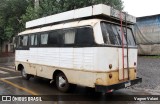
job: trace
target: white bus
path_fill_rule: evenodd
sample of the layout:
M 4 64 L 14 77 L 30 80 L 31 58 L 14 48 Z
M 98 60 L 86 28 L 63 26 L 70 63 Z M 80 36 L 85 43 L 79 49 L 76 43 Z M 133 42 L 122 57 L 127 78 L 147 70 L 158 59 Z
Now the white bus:
M 108 92 L 131 86 L 138 83 L 142 81 L 142 79 L 137 77 L 137 48 L 134 37 L 132 29 L 127 24 L 127 26 L 120 24 L 120 19 L 111 18 L 108 16 L 105 18 L 100 18 L 92 16 L 90 17 L 92 18 L 73 19 L 70 21 L 66 21 L 48 24 L 42 25 L 40 20 L 31 21 L 26 30 L 18 34 L 16 44 L 15 62 L 16 70 L 21 71 L 22 77 L 29 80 L 33 76 L 37 76 L 45 78 L 50 79 L 56 82 L 56 85 L 59 90 L 65 92 L 69 90 L 73 84 L 95 88 L 96 91 L 101 92 Z M 124 38 L 122 34 L 126 29 L 128 34 L 124 33 Z M 38 21 L 36 26 L 34 21 Z M 104 4 L 100 6 L 105 6 Z M 57 14 L 62 15 L 63 14 Z

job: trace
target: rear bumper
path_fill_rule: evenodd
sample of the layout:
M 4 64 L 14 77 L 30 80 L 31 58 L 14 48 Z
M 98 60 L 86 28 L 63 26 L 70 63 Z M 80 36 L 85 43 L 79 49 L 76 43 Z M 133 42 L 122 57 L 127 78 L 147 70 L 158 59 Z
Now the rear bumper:
M 127 81 L 125 82 L 120 83 L 112 85 L 107 86 L 101 85 L 95 85 L 95 88 L 96 92 L 105 92 L 112 91 L 124 88 L 137 84 L 142 82 L 142 78 L 135 78 L 137 79 Z

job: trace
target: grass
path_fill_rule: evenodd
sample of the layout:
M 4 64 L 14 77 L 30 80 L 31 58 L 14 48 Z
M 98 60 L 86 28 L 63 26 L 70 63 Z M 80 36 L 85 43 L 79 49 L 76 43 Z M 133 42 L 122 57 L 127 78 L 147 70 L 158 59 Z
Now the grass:
M 160 55 L 154 55 L 150 56 L 143 56 L 141 57 L 152 58 L 160 58 Z

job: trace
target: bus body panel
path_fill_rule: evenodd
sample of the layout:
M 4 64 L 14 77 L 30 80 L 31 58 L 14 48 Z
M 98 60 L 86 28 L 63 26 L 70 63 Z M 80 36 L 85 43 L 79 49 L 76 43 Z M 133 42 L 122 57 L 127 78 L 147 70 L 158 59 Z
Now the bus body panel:
M 95 83 L 99 84 L 108 85 L 115 83 L 113 84 L 120 82 L 119 77 L 123 77 L 119 70 L 122 69 L 121 56 L 121 48 L 107 47 L 92 47 L 88 48 L 31 48 L 27 51 L 17 50 L 16 55 L 16 61 L 17 61 L 16 65 L 17 67 L 20 63 L 24 65 L 25 68 L 27 73 L 30 74 L 46 78 L 51 79 L 53 78 L 53 74 L 55 70 L 60 70 L 64 72 L 68 79 L 70 83 L 71 83 L 88 86 L 89 87 L 94 87 Z M 134 62 L 136 62 L 136 58 L 134 57 L 137 53 L 137 49 L 129 49 L 129 56 L 130 74 L 130 78 L 132 79 L 136 78 L 136 72 L 135 74 L 136 67 L 134 66 Z M 125 80 L 127 80 L 128 76 L 128 70 L 126 69 L 124 70 L 125 74 Z M 113 74 L 114 77 L 111 79 L 109 79 L 109 74 Z M 112 64 L 112 69 L 108 69 L 110 64 Z
M 97 85 L 104 85 L 106 86 L 115 84 L 126 81 L 129 79 L 122 80 L 120 81 L 118 77 L 119 73 L 118 70 L 107 72 L 100 71 L 102 72 L 94 71 L 88 71 L 72 69 L 63 68 L 50 66 L 34 64 L 33 63 L 31 67 L 28 63 L 20 62 L 17 61 L 16 64 L 17 67 L 19 64 L 23 64 L 26 69 L 28 69 L 32 67 L 34 67 L 35 70 L 39 70 L 40 69 L 43 74 L 38 77 L 43 77 L 49 79 L 53 79 L 53 73 L 58 69 L 62 71 L 66 76 L 69 82 L 69 83 L 85 86 L 94 88 L 96 84 Z M 136 77 L 135 69 L 130 69 L 130 80 L 134 80 Z M 110 74 L 112 74 L 113 77 L 110 80 L 109 75 Z
M 44 65 L 59 67 L 74 69 L 80 70 L 103 71 L 111 71 L 115 70 L 122 69 L 122 50 L 121 48 L 107 47 L 88 47 L 84 48 L 31 48 L 28 50 L 17 50 L 16 53 L 16 61 L 19 61 L 24 62 L 37 64 Z M 135 57 L 137 54 L 137 49 L 129 49 L 129 67 L 131 68 L 135 67 L 133 62 L 137 62 L 137 58 Z M 127 64 L 126 59 L 125 57 L 125 61 L 124 65 L 126 69 L 127 68 Z M 112 69 L 109 69 L 109 65 L 112 64 Z M 123 50 L 126 51 L 126 50 L 127 49 Z

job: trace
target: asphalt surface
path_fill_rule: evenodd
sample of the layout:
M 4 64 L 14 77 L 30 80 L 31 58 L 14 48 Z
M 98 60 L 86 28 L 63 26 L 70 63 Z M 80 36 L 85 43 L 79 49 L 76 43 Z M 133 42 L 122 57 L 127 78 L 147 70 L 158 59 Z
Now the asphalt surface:
M 35 95 L 33 94 L 40 95 L 62 95 L 63 97 L 67 95 L 70 99 L 74 99 L 74 101 L 69 100 L 69 101 L 64 100 L 45 102 L 0 102 L 0 104 L 33 104 L 61 104 L 111 104 L 118 104 L 116 103 L 123 104 L 160 104 L 160 102 L 156 101 L 150 102 L 152 101 L 114 101 L 117 100 L 117 99 L 115 95 L 124 95 L 121 97 L 126 97 L 130 95 L 160 95 L 160 86 L 159 88 L 160 82 L 160 76 L 159 78 L 160 72 L 159 70 L 160 66 L 160 59 L 154 58 L 143 57 L 139 57 L 138 60 L 138 76 L 143 78 L 143 82 L 141 84 L 125 89 L 123 89 L 116 91 L 111 95 L 106 95 L 97 93 L 92 89 L 87 88 L 79 86 L 73 92 L 69 93 L 63 93 L 57 90 L 57 89 L 54 84 L 50 84 L 50 80 L 40 78 L 36 77 L 37 78 L 32 78 L 28 81 L 21 78 L 21 76 L 20 72 L 15 72 L 14 69 L 13 64 L 6 63 L 4 64 L 0 64 L 0 66 L 8 68 L 6 69 L 0 67 L 1 74 L 0 75 L 0 79 L 5 79 L 5 81 L 1 80 L 0 81 L 0 95 Z M 44 96 L 44 99 L 53 99 L 51 98 L 55 96 Z M 107 101 L 105 100 L 109 97 L 110 98 L 111 96 L 112 101 Z M 74 98 L 81 97 L 77 100 Z M 83 95 L 84 96 L 79 96 L 79 95 Z M 3 72 L 4 74 L 1 73 Z M 9 78 L 12 77 L 14 78 Z
M 140 89 L 146 90 L 147 92 L 147 90 L 155 93 L 160 93 L 160 58 L 155 58 L 151 56 L 149 57 L 138 57 L 138 68 L 137 66 L 138 73 L 138 77 L 141 77 L 143 80 L 141 84 L 134 86 Z

